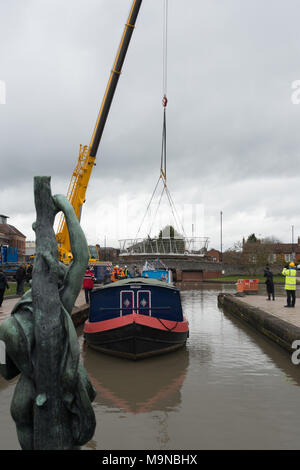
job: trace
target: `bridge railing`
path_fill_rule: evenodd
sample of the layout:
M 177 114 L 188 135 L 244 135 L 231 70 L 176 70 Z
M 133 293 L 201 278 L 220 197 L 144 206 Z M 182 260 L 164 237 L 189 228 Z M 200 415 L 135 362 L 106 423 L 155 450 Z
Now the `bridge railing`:
M 209 237 L 171 237 L 167 238 L 161 237 L 151 238 L 123 239 L 119 240 L 120 246 L 120 255 L 134 255 L 143 254 L 160 255 L 164 254 L 187 255 L 199 256 L 203 257 L 207 250 L 209 241 Z

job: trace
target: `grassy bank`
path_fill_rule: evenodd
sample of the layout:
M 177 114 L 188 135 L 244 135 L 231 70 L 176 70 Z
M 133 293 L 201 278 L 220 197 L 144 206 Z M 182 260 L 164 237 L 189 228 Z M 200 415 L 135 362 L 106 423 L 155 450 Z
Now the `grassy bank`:
M 17 282 L 8 282 L 10 288 L 5 290 L 4 296 L 16 295 Z M 26 284 L 24 287 L 24 290 L 25 292 L 31 288 Z
M 233 282 L 237 282 L 238 279 L 259 279 L 259 283 L 264 283 L 266 279 L 263 275 L 259 275 L 255 276 L 251 275 L 232 275 L 230 276 L 224 276 L 217 278 L 211 278 L 206 280 L 210 281 L 227 282 L 231 283 Z M 285 280 L 283 276 L 279 275 L 277 275 L 273 277 L 273 282 L 284 284 Z M 298 279 L 297 282 L 299 282 Z

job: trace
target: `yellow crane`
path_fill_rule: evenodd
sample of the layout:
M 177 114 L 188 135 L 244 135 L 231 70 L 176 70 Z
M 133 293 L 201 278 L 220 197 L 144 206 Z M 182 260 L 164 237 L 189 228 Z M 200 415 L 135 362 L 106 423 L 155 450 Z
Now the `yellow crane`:
M 80 149 L 77 164 L 73 172 L 69 186 L 67 196 L 75 211 L 77 217 L 80 221 L 81 216 L 82 206 L 85 202 L 86 192 L 93 167 L 95 164 L 96 155 L 103 132 L 112 101 L 117 85 L 130 41 L 142 1 L 143 0 L 133 0 L 129 15 L 124 30 L 113 66 L 102 102 L 96 123 L 89 146 L 84 146 L 80 145 Z M 64 216 L 62 215 L 59 222 L 56 237 L 58 243 L 59 259 L 68 265 L 73 259 L 71 250 L 68 232 Z

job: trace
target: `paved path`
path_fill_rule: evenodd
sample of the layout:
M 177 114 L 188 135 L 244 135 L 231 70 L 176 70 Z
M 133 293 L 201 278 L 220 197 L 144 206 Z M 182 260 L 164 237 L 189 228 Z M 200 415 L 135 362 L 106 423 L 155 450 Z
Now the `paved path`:
M 275 301 L 271 300 L 271 301 L 266 300 L 266 296 L 256 295 L 247 295 L 247 296 L 239 298 L 241 300 L 252 306 L 257 307 L 268 313 L 273 315 L 298 327 L 300 327 L 300 299 L 296 299 L 296 304 L 294 308 L 283 308 L 286 303 L 286 297 L 278 297 Z
M 20 298 L 6 299 L 4 298 L 2 305 L 0 308 L 0 323 L 4 320 L 9 316 L 10 316 L 11 311 Z M 84 290 L 81 290 L 81 291 L 75 303 L 76 308 L 85 304 L 85 299 Z

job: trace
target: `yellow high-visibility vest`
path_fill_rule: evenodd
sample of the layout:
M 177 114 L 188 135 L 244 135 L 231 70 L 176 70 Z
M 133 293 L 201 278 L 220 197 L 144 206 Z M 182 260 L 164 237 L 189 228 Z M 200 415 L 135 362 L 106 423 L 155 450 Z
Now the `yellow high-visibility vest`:
M 289 268 L 284 268 L 281 274 L 285 276 L 285 290 L 296 290 L 296 269 Z

